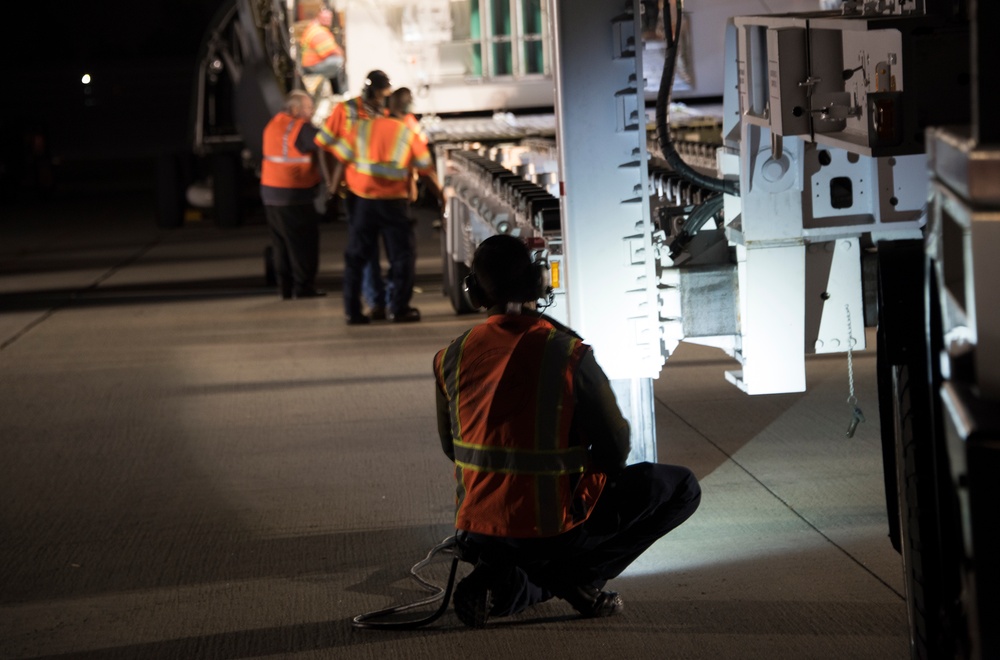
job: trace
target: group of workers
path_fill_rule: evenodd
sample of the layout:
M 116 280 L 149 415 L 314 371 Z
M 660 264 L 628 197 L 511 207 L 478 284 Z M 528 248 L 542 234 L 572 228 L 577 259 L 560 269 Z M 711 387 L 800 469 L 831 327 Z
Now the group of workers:
M 475 566 L 454 590 L 454 610 L 466 626 L 484 627 L 491 618 L 512 615 L 549 598 L 562 598 L 584 617 L 607 617 L 623 610 L 623 598 L 604 587 L 656 541 L 686 520 L 697 509 L 702 495 L 697 480 L 686 467 L 648 463 L 626 464 L 630 449 L 630 429 L 619 408 L 607 377 L 580 336 L 537 310 L 537 301 L 546 296 L 545 268 L 518 237 L 497 234 L 478 246 L 465 285 L 473 305 L 487 309 L 487 318 L 437 353 L 432 362 L 436 384 L 438 429 L 443 452 L 456 465 L 456 539 L 462 557 Z M 261 189 L 273 242 L 278 283 L 283 299 L 323 295 L 314 286 L 318 253 L 318 229 L 313 200 L 325 176 L 326 188 L 333 195 L 345 182 L 349 229 L 343 286 L 346 323 L 353 325 L 384 318 L 396 322 L 418 321 L 421 313 L 411 305 L 415 268 L 415 234 L 407 211 L 415 175 L 426 176 L 434 193 L 443 201 L 425 140 L 407 124 L 412 96 L 404 87 L 393 92 L 385 72 L 369 72 L 361 95 L 338 104 L 320 130 L 310 125 L 314 101 L 303 91 L 289 93 L 285 110 L 274 117 L 265 130 Z M 380 235 L 384 241 L 390 267 L 387 286 L 382 284 L 377 250 Z M 368 299 L 368 313 L 362 309 L 362 289 Z
M 343 296 L 346 322 L 351 325 L 367 324 L 376 319 L 399 323 L 420 321 L 420 311 L 411 305 L 415 277 L 416 247 L 414 224 L 407 209 L 416 194 L 415 177 L 427 178 L 429 191 L 443 204 L 443 193 L 434 169 L 427 143 L 417 128 L 411 110 L 413 95 L 406 87 L 393 91 L 388 76 L 378 69 L 368 73 L 361 95 L 338 103 L 319 130 L 310 123 L 315 104 L 307 93 L 297 90 L 288 95 L 285 108 L 264 129 L 261 193 L 272 241 L 276 279 L 282 299 L 325 295 L 314 286 L 318 263 L 318 220 L 313 203 L 322 182 L 331 197 L 344 193 L 348 220 L 348 241 L 345 255 Z M 379 238 L 383 241 L 390 266 L 386 283 L 382 276 L 379 255 Z M 367 300 L 367 314 L 362 305 L 362 289 Z

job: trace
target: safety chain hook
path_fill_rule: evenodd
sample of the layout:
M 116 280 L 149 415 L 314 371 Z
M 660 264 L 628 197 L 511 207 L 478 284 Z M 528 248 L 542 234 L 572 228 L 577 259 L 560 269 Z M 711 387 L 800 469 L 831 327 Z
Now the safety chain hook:
M 853 360 L 853 348 L 854 342 L 850 309 L 849 304 L 845 304 L 845 308 L 847 317 L 847 355 L 849 386 L 849 396 L 847 400 L 848 405 L 852 408 L 851 417 L 846 434 L 846 438 L 852 438 L 857 428 L 858 424 L 865 421 L 864 415 L 857 403 L 857 399 L 855 395 Z

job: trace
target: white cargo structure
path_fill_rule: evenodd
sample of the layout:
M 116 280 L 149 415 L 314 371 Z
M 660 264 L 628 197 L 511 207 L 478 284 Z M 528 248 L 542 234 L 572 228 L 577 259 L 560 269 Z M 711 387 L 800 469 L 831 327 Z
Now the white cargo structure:
M 633 460 L 655 460 L 652 380 L 682 340 L 719 347 L 739 364 L 723 376 L 749 395 L 804 391 L 808 354 L 843 353 L 848 371 L 853 351 L 865 349 L 865 327 L 877 327 L 879 407 L 891 541 L 904 557 L 913 657 L 998 657 L 1000 638 L 988 622 L 999 617 L 1000 533 L 992 510 L 1000 495 L 1000 320 L 995 253 L 1000 252 L 1000 136 L 992 118 L 1000 89 L 994 69 L 1000 44 L 987 30 L 1000 21 L 1000 4 L 980 0 L 774 1 L 644 0 L 330 0 L 344 20 L 350 90 L 374 67 L 412 89 L 451 193 L 442 234 L 443 286 L 457 313 L 472 311 L 461 286 L 477 244 L 495 232 L 521 236 L 549 262 L 553 291 L 552 315 L 581 332 L 610 378 L 633 431 Z M 290 81 L 288 16 L 296 0 L 238 0 L 239 19 L 213 29 L 200 77 L 213 85 L 228 70 L 236 97 L 246 97 L 248 81 Z M 272 82 L 234 110 L 236 126 L 249 136 L 247 107 L 267 106 L 282 85 Z M 666 116 L 671 100 L 713 98 L 713 109 L 679 120 Z M 201 147 L 240 141 L 220 124 L 201 131 Z M 864 420 L 859 406 L 847 397 L 845 429 Z

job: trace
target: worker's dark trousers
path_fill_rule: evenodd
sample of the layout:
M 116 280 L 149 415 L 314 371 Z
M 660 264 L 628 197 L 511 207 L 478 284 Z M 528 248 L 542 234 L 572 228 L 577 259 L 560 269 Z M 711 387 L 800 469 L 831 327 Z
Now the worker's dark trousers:
M 392 200 L 376 200 L 357 197 L 350 205 L 351 213 L 348 244 L 345 253 L 344 294 L 345 313 L 349 316 L 361 315 L 361 294 L 364 267 L 373 253 L 377 254 L 377 243 L 379 235 L 383 237 L 390 266 L 391 298 L 388 305 L 390 313 L 405 312 L 411 302 L 415 277 L 416 242 L 413 224 L 407 213 L 407 203 L 406 199 Z
M 503 594 L 497 593 L 492 614 L 496 616 L 510 615 L 574 586 L 591 586 L 602 589 L 607 581 L 617 576 L 657 540 L 685 521 L 699 506 L 701 494 L 700 486 L 691 471 L 685 467 L 646 463 L 639 463 L 627 467 L 614 481 L 606 486 L 587 521 L 574 529 L 555 537 L 538 539 L 510 539 L 474 534 L 464 535 L 464 541 L 480 554 L 481 561 L 498 564 L 515 564 L 517 568 L 511 575 L 511 583 Z
M 314 288 L 318 266 L 319 244 L 318 215 L 312 203 L 286 206 L 265 205 L 265 214 L 273 246 L 275 271 L 280 293 L 285 297 L 295 293 L 306 292 Z
M 377 239 L 373 247 L 373 253 L 364 267 L 362 287 L 363 297 L 370 308 L 385 307 L 389 304 L 391 297 L 387 292 L 386 283 L 382 276 L 378 243 Z M 353 205 L 358 198 L 354 193 L 348 192 L 344 200 L 345 208 L 349 221 L 351 217 Z

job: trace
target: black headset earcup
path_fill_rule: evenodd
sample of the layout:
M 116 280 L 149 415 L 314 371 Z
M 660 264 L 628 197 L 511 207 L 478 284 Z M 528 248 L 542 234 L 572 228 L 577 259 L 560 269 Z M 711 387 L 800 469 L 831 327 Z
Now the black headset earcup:
M 548 293 L 548 270 L 545 261 L 535 262 L 534 266 L 536 271 L 536 292 L 535 299 L 542 299 L 547 297 Z
M 478 309 L 486 306 L 486 294 L 474 273 L 469 273 L 464 280 L 464 288 L 473 307 Z

